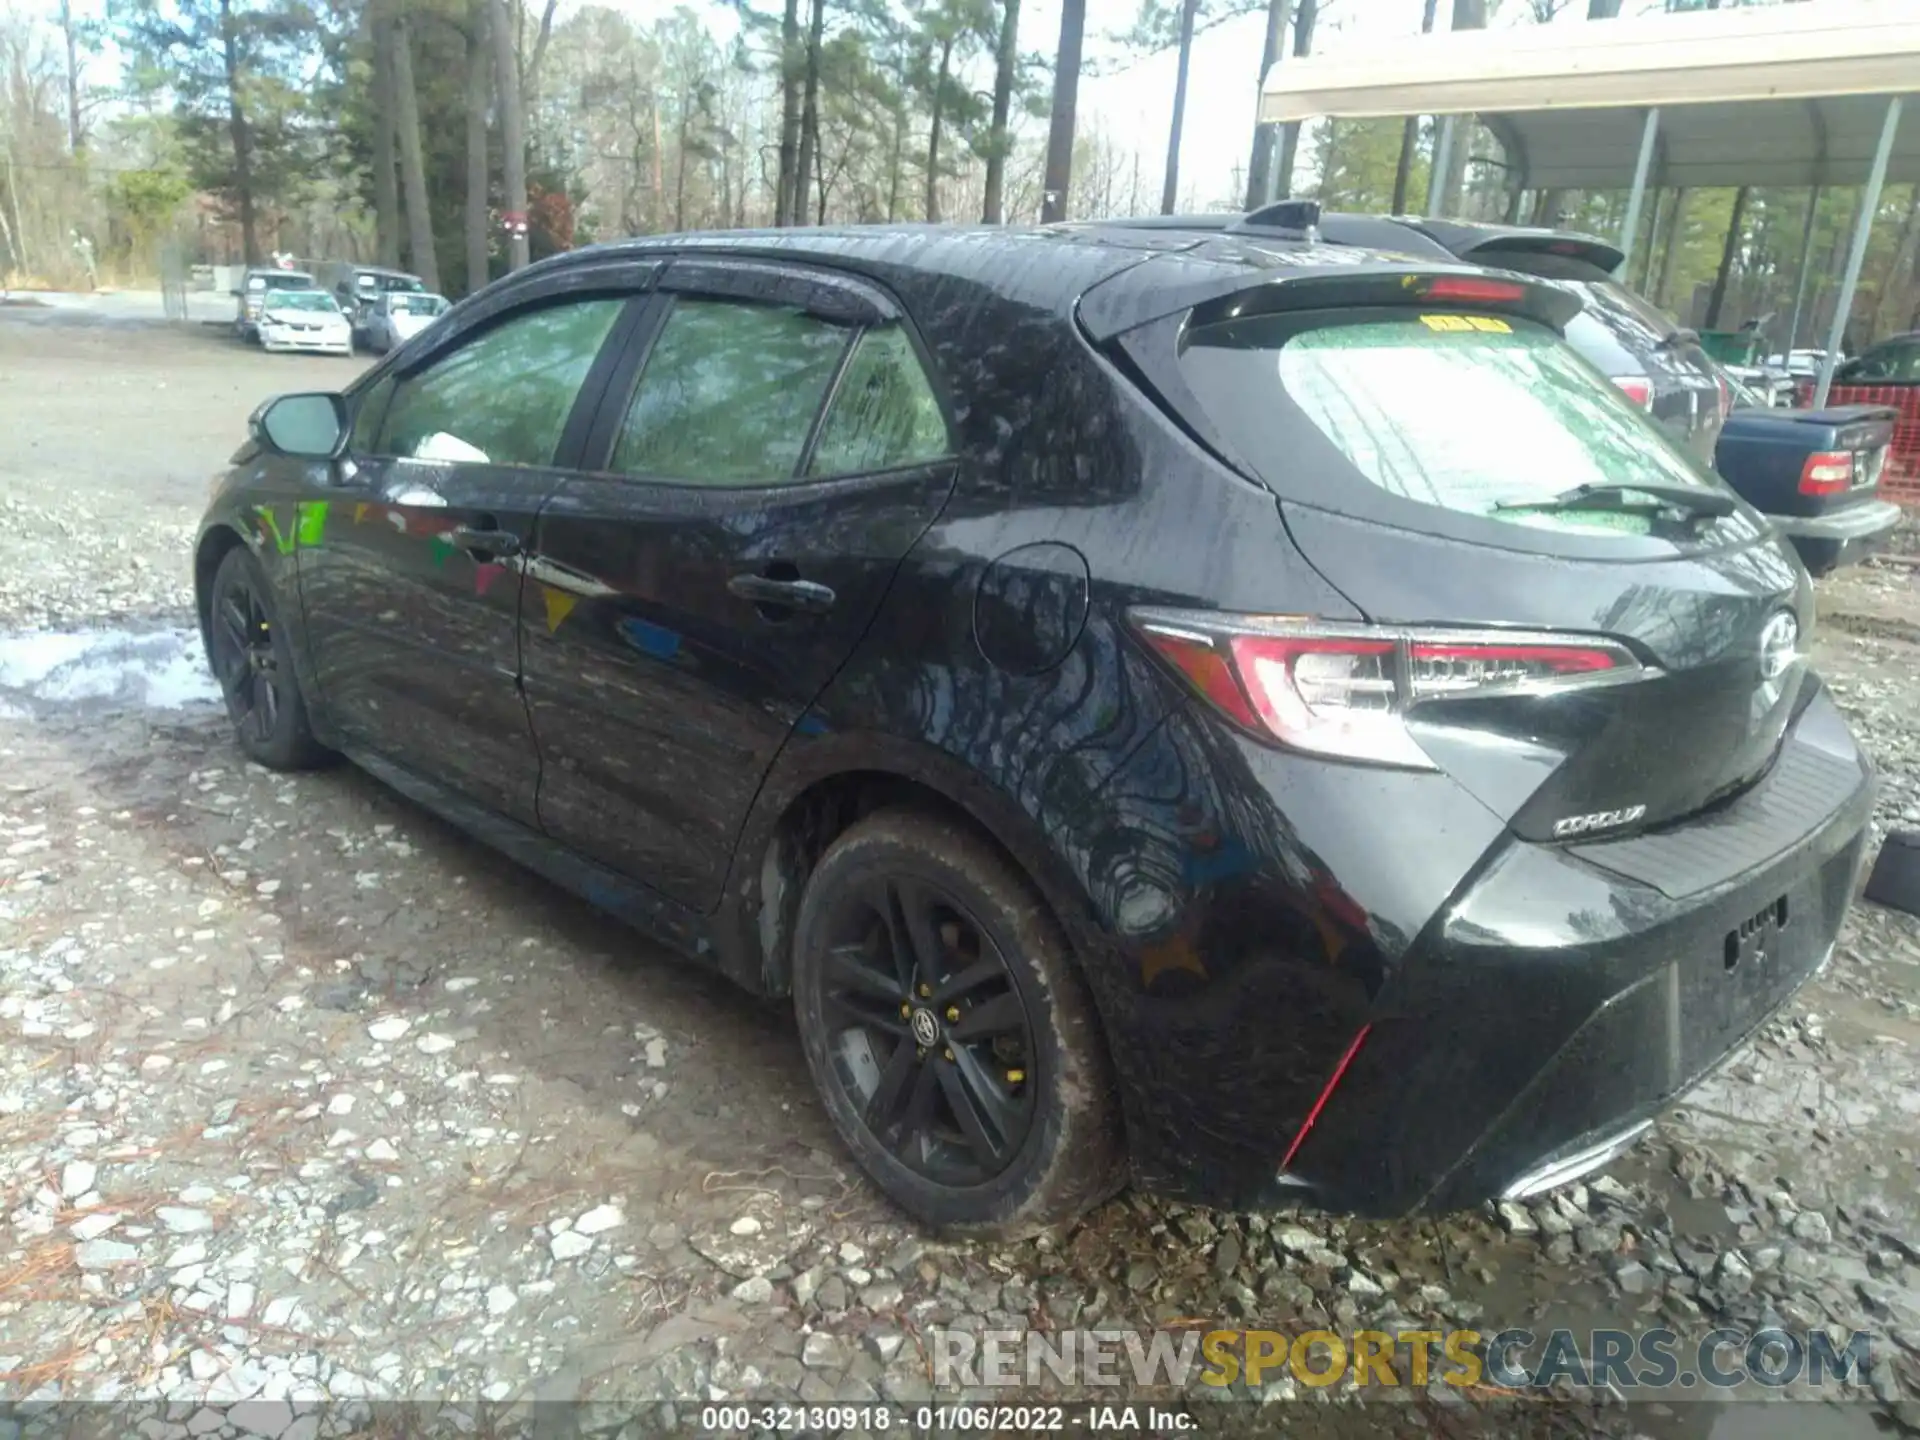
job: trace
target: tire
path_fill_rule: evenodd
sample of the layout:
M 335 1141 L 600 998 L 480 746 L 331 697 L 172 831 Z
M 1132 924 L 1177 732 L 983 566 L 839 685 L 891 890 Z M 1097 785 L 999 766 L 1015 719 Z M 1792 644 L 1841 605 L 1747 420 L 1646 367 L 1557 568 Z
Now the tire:
M 1055 922 L 1023 876 L 984 840 L 947 822 L 907 810 L 887 810 L 863 819 L 832 843 L 807 882 L 795 926 L 794 999 L 800 1034 L 813 1077 L 834 1126 L 869 1177 L 911 1217 L 942 1233 L 975 1238 L 1014 1239 L 1071 1221 L 1119 1190 L 1126 1177 L 1123 1135 L 1107 1052 L 1090 997 Z
M 288 638 L 277 618 L 277 606 L 261 565 L 244 547 L 236 546 L 223 558 L 210 591 L 208 659 L 235 727 L 237 743 L 249 758 L 275 771 L 311 769 L 330 760 L 333 754 L 315 740 L 305 702 L 292 663 Z

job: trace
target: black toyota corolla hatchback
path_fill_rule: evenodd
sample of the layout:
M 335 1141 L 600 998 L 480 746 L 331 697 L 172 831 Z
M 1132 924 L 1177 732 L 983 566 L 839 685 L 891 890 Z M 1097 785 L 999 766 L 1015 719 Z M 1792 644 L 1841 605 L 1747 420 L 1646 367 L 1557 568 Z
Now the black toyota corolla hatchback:
M 576 251 L 494 283 L 337 395 L 283 397 L 262 407 L 200 531 L 194 565 L 205 640 L 247 754 L 277 768 L 344 755 L 462 827 L 763 995 L 789 996 L 825 1110 L 868 1175 L 914 1217 L 952 1231 L 1006 1235 L 1070 1217 L 1127 1183 L 1222 1207 L 1308 1200 L 1374 1215 L 1532 1194 L 1601 1164 L 1786 1000 L 1828 956 L 1861 863 L 1872 773 L 1804 655 L 1812 593 L 1791 551 L 1562 340 L 1578 298 L 1528 278 L 1286 238 L 1085 226 L 1022 231 L 897 228 L 676 237 Z

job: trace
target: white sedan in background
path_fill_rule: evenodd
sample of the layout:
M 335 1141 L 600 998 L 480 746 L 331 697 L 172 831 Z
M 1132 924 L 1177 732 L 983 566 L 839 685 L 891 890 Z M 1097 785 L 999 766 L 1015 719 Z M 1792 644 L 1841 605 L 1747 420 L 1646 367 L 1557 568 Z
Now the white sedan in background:
M 312 351 L 352 356 L 353 346 L 351 322 L 328 292 L 318 289 L 268 291 L 258 325 L 260 343 L 266 351 Z
M 450 308 L 450 302 L 441 295 L 423 292 L 387 291 L 374 301 L 363 323 L 367 346 L 378 353 L 385 353 L 425 329 Z

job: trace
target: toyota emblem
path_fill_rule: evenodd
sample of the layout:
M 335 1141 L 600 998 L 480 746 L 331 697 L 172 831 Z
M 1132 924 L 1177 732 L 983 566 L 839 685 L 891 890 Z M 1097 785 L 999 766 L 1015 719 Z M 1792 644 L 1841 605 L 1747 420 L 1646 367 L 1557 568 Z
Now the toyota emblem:
M 1762 630 L 1760 638 L 1760 656 L 1762 679 L 1769 682 L 1778 680 L 1791 668 L 1798 658 L 1799 625 L 1791 612 L 1782 611 L 1771 618 Z

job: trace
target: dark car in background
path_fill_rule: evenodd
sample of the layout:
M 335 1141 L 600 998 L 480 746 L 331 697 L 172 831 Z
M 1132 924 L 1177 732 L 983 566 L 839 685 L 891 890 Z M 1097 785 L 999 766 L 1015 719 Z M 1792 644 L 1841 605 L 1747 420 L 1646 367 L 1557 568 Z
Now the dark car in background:
M 832 1123 L 877 1186 L 929 1226 L 1002 1236 L 1069 1219 L 1124 1183 L 1225 1208 L 1309 1202 L 1383 1215 L 1533 1195 L 1601 1165 L 1770 1016 L 1829 956 L 1864 850 L 1872 770 L 1806 658 L 1812 586 L 1773 529 L 1565 344 L 1579 301 L 1558 284 L 1271 235 L 1089 225 L 1032 230 L 820 229 L 628 241 L 560 255 L 491 284 L 337 394 L 287 395 L 261 408 L 198 533 L 194 577 L 205 641 L 246 755 L 284 769 L 342 754 L 500 849 L 763 995 L 791 996 L 803 1051 Z
M 347 314 L 353 326 L 355 344 L 369 346 L 371 320 L 374 310 L 383 296 L 395 293 L 426 293 L 427 288 L 421 277 L 405 272 L 383 267 L 353 263 L 332 262 L 319 267 L 319 282 L 331 292 L 343 313 Z
M 1698 336 L 1613 277 L 1624 258 L 1618 248 L 1602 240 L 1570 232 L 1439 219 L 1327 213 L 1319 217 L 1319 233 L 1326 241 L 1435 258 L 1448 257 L 1474 264 L 1536 276 L 1565 284 L 1581 296 L 1586 308 L 1567 325 L 1567 340 L 1703 463 L 1712 464 L 1719 431 L 1732 402 L 1721 375 L 1699 343 Z
M 1770 518 L 1793 545 L 1812 574 L 1821 575 L 1864 558 L 1885 546 L 1902 521 L 1901 507 L 1882 499 L 1880 488 L 1894 434 L 1897 412 L 1888 406 L 1838 405 L 1815 411 L 1773 407 L 1734 380 L 1735 403 L 1718 442 L 1716 470 L 1745 500 Z

